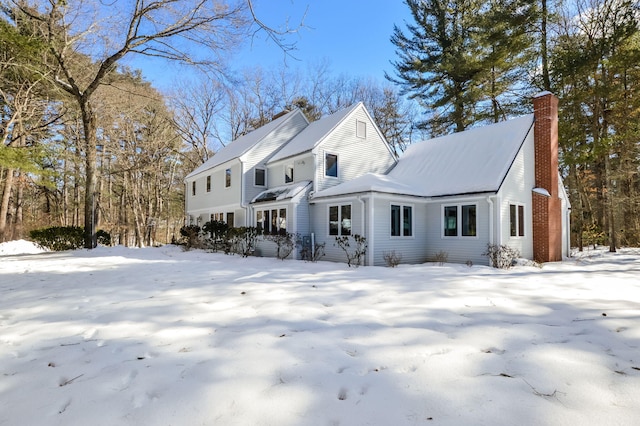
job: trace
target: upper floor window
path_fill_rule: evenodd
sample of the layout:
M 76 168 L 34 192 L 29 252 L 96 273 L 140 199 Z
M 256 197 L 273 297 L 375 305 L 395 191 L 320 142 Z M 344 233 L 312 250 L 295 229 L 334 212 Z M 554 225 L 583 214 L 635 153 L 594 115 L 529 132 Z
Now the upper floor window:
M 195 196 L 196 194 L 196 181 L 193 181 L 192 184 L 192 196 Z
M 325 176 L 334 177 L 338 177 L 338 156 L 335 154 L 325 153 Z
M 285 183 L 290 183 L 294 181 L 294 169 L 293 164 L 289 164 L 285 166 Z
M 515 237 L 523 237 L 525 234 L 524 230 L 525 226 L 524 211 L 524 205 L 509 204 L 510 212 L 510 236 Z
M 413 224 L 412 220 L 412 206 L 395 205 L 391 205 L 391 236 L 412 236 L 412 228 Z
M 477 207 L 474 203 L 470 205 L 452 205 L 443 207 L 443 236 L 448 237 L 473 236 L 474 238 L 477 234 L 476 225 L 476 217 Z
M 257 186 L 265 186 L 266 182 L 266 176 L 265 169 L 260 169 L 256 168 L 255 170 L 254 179 L 254 185 Z
M 210 175 L 206 177 L 206 190 L 207 192 L 211 192 L 211 175 Z
M 225 172 L 225 187 L 227 187 L 227 188 L 231 186 L 231 169 L 226 169 Z
M 359 138 L 366 138 L 366 122 L 358 120 L 356 120 L 356 136 Z
M 329 235 L 342 236 L 346 236 L 351 235 L 352 228 L 351 217 L 351 204 L 346 204 L 344 205 L 329 206 Z

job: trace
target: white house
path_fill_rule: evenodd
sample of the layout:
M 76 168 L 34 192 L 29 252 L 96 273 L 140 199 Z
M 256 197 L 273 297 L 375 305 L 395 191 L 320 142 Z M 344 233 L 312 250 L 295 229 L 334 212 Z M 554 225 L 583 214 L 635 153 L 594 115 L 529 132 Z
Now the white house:
M 334 244 L 337 236 L 358 234 L 366 238 L 368 245 L 366 265 L 385 265 L 385 254 L 393 252 L 402 257 L 402 263 L 421 263 L 441 252 L 447 253 L 449 261 L 488 264 L 488 258 L 483 256 L 488 244 L 507 245 L 519 250 L 522 256 L 544 262 L 559 260 L 569 252 L 569 204 L 558 171 L 557 98 L 548 92 L 534 98 L 534 114 L 414 144 L 397 161 L 364 106 L 359 104 L 310 124 L 302 119 L 301 129 L 287 141 L 267 142 L 278 125 L 268 124 L 271 128 L 262 131 L 261 147 L 274 147 L 274 153 L 263 154 L 268 186 L 247 203 L 248 197 L 236 204 L 235 225 L 239 226 L 240 208 L 246 225 L 273 232 L 281 229 L 313 237 L 317 243 L 325 243 L 326 260 L 345 261 L 344 253 Z M 213 199 L 208 203 L 198 200 L 197 190 L 190 205 L 187 199 L 187 213 L 191 216 L 223 209 Z M 206 164 L 187 177 L 187 186 L 208 174 Z M 234 160 L 222 150 L 224 163 L 217 161 L 218 173 Z M 273 255 L 272 249 L 263 243 L 260 252 L 264 255 Z M 249 151 L 243 150 L 243 155 L 250 158 Z M 255 164 L 247 163 L 248 169 L 255 168 Z M 280 119 L 293 117 L 290 113 Z M 199 209 L 188 209 L 195 204 Z

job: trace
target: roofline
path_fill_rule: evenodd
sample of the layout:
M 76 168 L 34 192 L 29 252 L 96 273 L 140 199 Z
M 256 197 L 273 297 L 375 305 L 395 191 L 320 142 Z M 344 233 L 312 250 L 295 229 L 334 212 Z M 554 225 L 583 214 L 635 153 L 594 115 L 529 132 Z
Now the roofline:
M 312 195 L 309 201 L 336 198 L 342 198 L 349 197 L 361 194 L 385 194 L 403 197 L 421 198 L 427 201 L 434 200 L 440 200 L 449 197 L 476 196 L 476 197 L 496 195 L 500 190 L 490 191 L 492 190 L 485 191 L 450 194 L 436 195 L 432 196 L 401 193 L 377 190 L 367 190 L 365 191 L 357 191 L 340 194 L 316 197 Z
M 259 139 L 252 145 L 238 155 L 222 163 L 213 166 L 198 172 L 198 174 L 213 169 L 230 161 L 237 159 L 242 162 L 241 158 L 248 152 L 263 141 L 267 136 L 274 132 L 294 117 L 296 112 L 299 112 L 308 124 L 308 120 L 305 115 L 299 108 L 296 108 L 285 115 L 285 116 L 290 115 L 276 126 L 272 131 L 267 133 Z M 267 125 L 274 121 L 272 118 L 271 122 L 265 124 L 254 130 L 255 131 L 262 127 Z M 192 172 L 185 176 L 185 180 L 193 175 L 193 172 Z M 236 138 L 230 142 L 230 144 L 238 140 L 240 138 Z M 246 134 L 239 137 L 248 136 L 251 132 Z M 278 152 L 283 147 L 281 146 L 274 154 Z M 279 117 L 274 120 L 280 119 Z M 215 156 L 215 152 L 214 154 L 213 159 Z
M 512 159 L 510 164 L 500 183 L 498 187 L 498 190 L 500 190 L 513 166 L 514 163 L 518 155 L 521 151 L 527 138 L 532 131 L 534 127 L 535 121 L 535 115 L 528 130 L 525 134 L 516 153 Z

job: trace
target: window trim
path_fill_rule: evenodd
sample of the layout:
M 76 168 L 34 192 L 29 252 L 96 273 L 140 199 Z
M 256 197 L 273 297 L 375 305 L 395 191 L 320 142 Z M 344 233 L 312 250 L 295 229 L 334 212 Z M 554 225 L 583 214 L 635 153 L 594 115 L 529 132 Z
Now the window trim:
M 365 121 L 356 119 L 356 129 L 355 134 L 356 132 L 356 137 L 360 139 L 366 139 L 367 131 L 367 122 Z M 363 134 L 359 131 L 360 125 L 361 123 L 363 126 L 363 130 L 364 134 Z
M 340 170 L 339 169 L 339 155 L 336 153 L 328 151 L 325 151 L 324 156 L 324 176 L 327 178 L 338 179 Z M 329 156 L 334 156 L 335 158 L 335 164 L 336 174 L 335 176 L 331 175 L 328 174 L 327 163 L 327 157 Z
M 453 203 L 441 204 L 440 226 L 441 228 L 441 238 L 446 239 L 475 239 L 479 238 L 478 227 L 478 202 L 459 202 L 457 203 Z M 463 220 L 463 207 L 468 207 L 471 206 L 475 207 L 475 235 L 463 235 L 463 226 L 462 228 Z M 456 207 L 456 235 L 445 235 L 445 210 L 449 207 Z
M 415 207 L 413 204 L 409 204 L 398 202 L 390 202 L 389 207 L 390 216 L 389 225 L 389 235 L 391 239 L 406 239 L 415 238 L 415 232 L 414 234 L 415 226 Z M 393 206 L 398 206 L 400 215 L 399 220 L 399 235 L 393 235 Z M 410 209 L 410 225 L 409 229 L 410 233 L 409 235 L 404 235 L 404 215 L 405 209 Z
M 509 238 L 525 238 L 527 233 L 526 232 L 526 216 L 525 203 L 511 202 L 509 204 Z M 515 229 L 512 229 L 511 212 L 512 205 L 515 209 Z M 512 231 L 515 231 L 515 235 L 512 234 Z
M 211 182 L 212 178 L 211 175 L 207 175 L 206 178 L 206 191 L 207 193 L 211 192 L 212 188 Z
M 231 168 L 227 168 L 226 170 L 225 168 L 225 188 L 230 188 L 232 184 L 232 175 Z
M 327 235 L 329 238 L 333 237 L 350 236 L 354 235 L 353 228 L 353 208 L 352 203 L 339 203 L 337 204 L 328 204 L 326 213 L 328 221 L 327 222 Z M 349 232 L 348 234 L 342 234 L 343 227 L 341 226 L 342 220 L 342 215 L 343 207 L 345 207 L 348 206 L 350 215 L 349 220 L 350 221 Z M 330 216 L 332 207 L 338 208 L 338 230 L 337 234 L 331 234 L 331 223 Z
M 263 168 L 256 167 L 254 170 L 254 186 L 257 187 L 266 187 L 267 185 L 267 175 L 266 170 L 267 169 Z M 257 184 L 257 173 L 258 171 L 262 171 L 263 173 L 263 184 L 261 185 Z
M 288 207 L 285 205 L 275 205 L 270 207 L 265 206 L 255 209 L 253 217 L 255 228 L 260 229 L 259 233 L 267 235 L 274 234 L 272 226 L 273 217 L 272 212 L 277 211 L 275 227 L 276 229 L 275 234 L 280 233 L 283 229 L 285 233 L 289 224 L 289 216 Z M 261 226 L 258 226 L 258 215 L 262 214 Z M 269 230 L 265 230 L 265 225 L 268 217 Z M 284 210 L 284 216 L 281 215 Z
M 294 164 L 292 163 L 288 163 L 284 165 L 284 183 L 286 184 L 295 182 Z M 288 171 L 290 170 L 291 172 L 291 177 L 289 181 L 289 178 Z

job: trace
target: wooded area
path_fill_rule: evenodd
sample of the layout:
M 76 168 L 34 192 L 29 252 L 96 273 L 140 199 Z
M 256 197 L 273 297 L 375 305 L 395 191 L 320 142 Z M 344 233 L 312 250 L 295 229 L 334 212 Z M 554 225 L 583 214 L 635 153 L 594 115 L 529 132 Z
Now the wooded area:
M 600 244 L 635 246 L 640 245 L 640 104 L 639 89 L 640 39 L 637 3 L 626 0 L 570 0 L 563 2 L 512 0 L 405 0 L 414 21 L 396 25 L 390 37 L 399 54 L 393 60 L 396 72 L 384 83 L 333 75 L 326 64 L 304 73 L 288 69 L 230 70 L 222 53 L 234 51 L 243 35 L 261 28 L 248 1 L 205 3 L 168 0 L 131 4 L 129 16 L 111 17 L 91 2 L 46 1 L 0 0 L 0 241 L 23 238 L 28 230 L 53 225 L 85 226 L 85 247 L 95 247 L 95 229 L 108 230 L 114 243 L 139 246 L 170 242 L 184 223 L 184 176 L 234 139 L 271 120 L 279 111 L 299 107 L 311 120 L 363 100 L 395 152 L 400 154 L 407 145 L 419 140 L 513 117 L 530 111 L 530 96 L 547 89 L 560 97 L 561 172 L 572 203 L 573 245 Z M 203 71 L 200 78 L 177 83 L 172 93 L 159 93 L 139 72 L 119 65 L 121 58 L 135 53 L 195 64 Z M 209 57 L 202 58 L 184 40 L 208 47 Z M 115 37 L 113 28 L 123 28 L 124 39 Z M 273 39 L 286 48 L 276 31 Z

